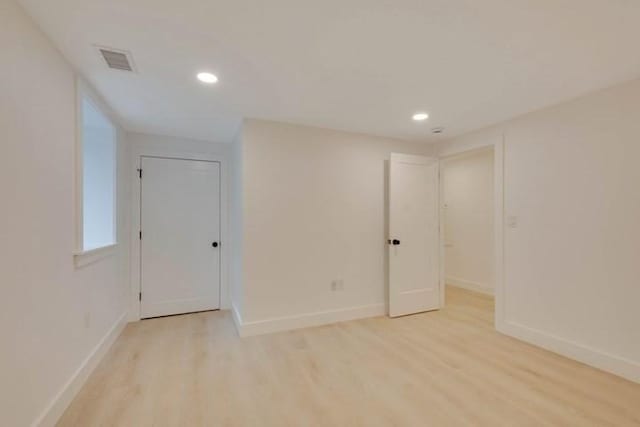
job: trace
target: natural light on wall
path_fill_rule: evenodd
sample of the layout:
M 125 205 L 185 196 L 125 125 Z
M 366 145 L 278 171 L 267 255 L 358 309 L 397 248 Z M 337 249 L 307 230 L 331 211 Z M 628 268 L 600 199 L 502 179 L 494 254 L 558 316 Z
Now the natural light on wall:
M 116 132 L 115 128 L 108 118 L 96 108 L 88 98 L 83 96 L 81 110 L 82 123 L 81 136 L 82 158 L 82 251 L 88 251 L 115 244 L 115 214 Z

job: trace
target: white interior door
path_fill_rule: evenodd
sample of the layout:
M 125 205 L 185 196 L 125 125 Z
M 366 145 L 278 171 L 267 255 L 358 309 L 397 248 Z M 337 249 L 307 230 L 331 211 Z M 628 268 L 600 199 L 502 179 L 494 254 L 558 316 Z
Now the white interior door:
M 389 313 L 391 317 L 406 315 L 440 308 L 440 277 L 439 206 L 439 164 L 436 158 L 392 153 L 390 162 L 389 185 L 389 296 Z
M 219 309 L 220 281 L 220 164 L 215 162 L 147 157 L 141 159 L 142 174 L 141 189 L 141 317 L 145 318 L 215 309 Z

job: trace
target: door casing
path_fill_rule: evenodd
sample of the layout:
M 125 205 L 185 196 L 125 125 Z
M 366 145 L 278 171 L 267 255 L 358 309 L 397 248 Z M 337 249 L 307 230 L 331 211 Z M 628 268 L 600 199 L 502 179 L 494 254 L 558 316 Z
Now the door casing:
M 131 220 L 129 228 L 130 244 L 130 288 L 128 321 L 133 322 L 141 320 L 141 307 L 139 296 L 141 285 L 140 245 L 139 234 L 141 221 L 140 214 L 141 195 L 140 190 L 140 179 L 137 170 L 141 168 L 142 157 L 156 157 L 170 159 L 187 160 L 214 161 L 220 163 L 221 172 L 220 185 L 220 238 L 221 244 L 220 249 L 220 310 L 231 308 L 230 290 L 228 281 L 229 275 L 230 234 L 228 224 L 228 205 L 229 159 L 226 154 L 210 153 L 205 150 L 197 151 L 187 151 L 181 148 L 178 142 L 164 146 L 152 147 L 151 144 L 132 144 L 130 177 L 131 187 Z

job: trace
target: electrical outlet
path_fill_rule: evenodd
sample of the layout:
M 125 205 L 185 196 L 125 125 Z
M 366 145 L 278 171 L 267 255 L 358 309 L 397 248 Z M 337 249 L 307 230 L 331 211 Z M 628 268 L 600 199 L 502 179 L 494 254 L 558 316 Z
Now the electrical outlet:
M 89 329 L 91 325 L 91 316 L 89 312 L 86 312 L 84 315 L 83 322 L 84 320 L 84 327 L 87 329 Z

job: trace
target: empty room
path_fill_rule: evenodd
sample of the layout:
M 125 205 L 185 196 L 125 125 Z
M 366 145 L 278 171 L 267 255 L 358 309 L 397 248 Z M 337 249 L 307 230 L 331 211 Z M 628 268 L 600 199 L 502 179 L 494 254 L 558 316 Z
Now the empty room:
M 378 0 L 274 1 L 239 0 L 0 0 L 0 197 L 0 427 L 99 426 L 640 426 L 640 124 L 640 3 L 626 0 Z

